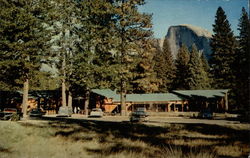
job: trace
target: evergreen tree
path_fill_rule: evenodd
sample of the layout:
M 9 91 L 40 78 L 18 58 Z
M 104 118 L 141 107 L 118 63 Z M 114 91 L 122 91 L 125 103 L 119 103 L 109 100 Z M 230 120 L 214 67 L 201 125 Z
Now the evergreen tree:
M 152 44 L 147 44 L 147 43 L 143 45 L 142 43 L 141 47 L 143 48 L 143 51 L 141 55 L 140 56 L 139 62 L 133 71 L 134 71 L 134 75 L 132 83 L 133 87 L 133 93 L 152 93 L 158 91 L 158 86 L 160 82 L 158 78 L 157 80 L 156 74 L 154 71 L 154 60 L 153 60 L 155 48 L 153 46 L 154 41 L 152 39 Z
M 30 90 L 58 90 L 56 89 L 60 88 L 60 80 L 59 78 L 55 76 L 56 75 L 50 72 L 40 70 L 34 77 L 34 79 L 33 77 L 31 81 L 30 79 Z
M 190 58 L 190 54 L 188 48 L 184 45 L 182 45 L 178 51 L 176 62 L 176 77 L 174 83 L 174 89 L 184 90 L 189 88 L 188 83 L 187 84 L 186 79 L 188 72 L 188 63 Z
M 78 52 L 78 46 L 80 42 L 79 29 L 80 25 L 79 18 L 79 9 L 77 6 L 78 2 L 71 0 L 54 0 L 49 3 L 52 9 L 48 11 L 49 16 L 52 22 L 51 26 L 53 33 L 52 43 L 53 43 L 52 51 L 54 54 L 52 59 L 57 67 L 59 74 L 58 74 L 61 80 L 62 94 L 62 106 L 72 106 L 72 88 L 71 77 L 70 77 L 74 70 L 73 68 L 74 62 L 73 64 L 73 59 Z M 66 98 L 68 93 L 68 104 Z
M 115 89 L 118 79 L 118 64 L 117 59 L 115 55 L 116 45 L 117 42 L 114 33 L 114 29 L 115 21 L 113 17 L 114 15 L 114 9 L 113 2 L 109 0 L 86 0 L 81 2 L 78 6 L 80 11 L 78 16 L 80 21 L 79 35 L 81 40 L 78 46 L 78 53 L 74 55 L 72 67 L 73 71 L 70 76 L 71 89 L 72 89 L 74 93 L 80 95 L 84 93 L 85 99 L 85 111 L 87 115 L 88 111 L 88 104 L 89 89 L 96 88 L 108 88 Z
M 176 70 L 173 57 L 171 52 L 170 50 L 169 43 L 167 39 L 165 39 L 163 45 L 163 49 L 156 54 L 154 59 L 156 63 L 155 64 L 155 68 L 154 68 L 157 74 L 157 78 L 161 79 L 161 84 L 159 87 L 159 92 L 167 92 L 173 88 L 173 81 L 175 77 L 175 70 Z
M 136 64 L 134 64 L 135 59 L 134 59 L 136 55 L 139 55 L 138 52 L 142 52 L 142 48 L 140 47 L 141 43 L 146 44 L 151 44 L 148 40 L 152 35 L 152 31 L 151 30 L 152 26 L 151 19 L 151 15 L 146 14 L 138 12 L 138 6 L 145 4 L 144 0 L 116 0 L 114 4 L 115 6 L 115 15 L 114 17 L 116 21 L 115 27 L 117 40 L 118 41 L 117 52 L 118 56 L 120 59 L 120 75 L 121 99 L 122 115 L 124 115 L 126 107 L 125 106 L 125 98 L 126 90 L 128 86 L 128 82 L 133 75 L 130 73 Z
M 204 53 L 201 53 L 201 58 L 200 56 L 201 60 L 202 63 L 203 67 L 203 68 L 205 72 L 209 73 L 210 69 L 210 67 L 208 63 L 208 59 L 207 61 L 206 57 Z
M 249 67 L 250 59 L 249 61 L 250 43 L 249 45 L 250 39 L 250 23 L 248 15 L 245 9 L 246 8 L 242 8 L 242 14 L 240 19 L 239 20 L 238 30 L 240 31 L 239 38 L 238 36 L 239 46 L 237 52 L 236 65 L 237 65 L 235 70 L 237 75 L 236 84 L 237 97 L 237 105 L 239 105 L 241 109 L 248 109 L 249 111 L 249 95 L 250 97 L 249 89 L 250 91 L 249 83 L 250 83 L 249 79 L 250 75 Z
M 187 75 L 185 79 L 188 84 L 188 89 L 194 90 L 197 89 L 207 89 L 209 86 L 209 81 L 207 73 L 204 71 L 204 67 L 201 60 L 199 53 L 196 46 L 193 43 L 192 47 L 192 51 L 190 53 L 190 59 L 188 65 L 188 70 Z
M 16 66 L 15 63 L 10 63 L 10 60 L 6 60 L 2 57 L 2 53 L 1 55 L 0 64 L 0 90 L 3 91 L 13 91 L 21 89 L 22 85 L 19 81 L 20 77 L 21 79 L 21 74 L 19 74 L 19 66 Z
M 117 85 L 119 78 L 118 74 L 119 72 L 119 67 L 118 58 L 116 54 L 117 50 L 117 41 L 115 29 L 116 18 L 115 15 L 115 3 L 111 0 L 85 0 L 78 3 L 77 7 L 79 8 L 78 17 L 79 21 L 78 30 L 77 34 L 81 37 L 78 45 L 78 51 L 74 55 L 72 59 L 72 70 L 73 70 L 69 76 L 70 88 L 75 94 L 80 94 L 85 93 L 85 110 L 87 114 L 89 89 L 96 88 L 108 88 L 115 89 Z
M 83 22 L 83 26 L 85 29 L 85 31 L 81 38 L 87 38 L 88 39 L 86 44 L 88 48 L 84 50 L 90 51 L 93 56 L 90 62 L 90 64 L 94 67 L 93 71 L 95 87 L 89 87 L 92 88 L 110 88 L 115 89 L 118 81 L 118 68 L 118 63 L 117 58 L 115 54 L 117 43 L 117 39 L 115 36 L 115 23 L 116 21 L 114 17 L 115 15 L 115 11 L 114 2 L 109 0 L 87 0 L 82 3 L 83 10 L 87 10 L 87 14 L 86 18 Z
M 208 79 L 207 82 L 207 88 L 211 88 L 212 78 L 210 71 L 210 66 L 206 57 L 204 53 L 202 53 L 201 56 L 201 61 L 203 66 L 203 70 L 204 70 Z
M 42 61 L 44 60 L 46 55 L 44 50 L 46 47 L 49 35 L 45 28 L 45 24 L 44 20 L 46 17 L 44 14 L 42 7 L 47 6 L 43 4 L 47 1 L 38 1 L 26 0 L 12 1 L 0 0 L 0 53 L 1 57 L 0 60 L 0 64 L 1 70 L 7 68 L 8 70 L 12 70 L 17 69 L 13 72 L 8 72 L 7 77 L 14 77 L 14 82 L 23 83 L 23 97 L 22 110 L 25 117 L 27 113 L 28 94 L 29 88 L 29 82 L 37 72 L 39 72 Z M 10 73 L 17 73 L 13 74 Z M 11 78 L 8 79 L 12 80 Z
M 219 7 L 216 13 L 215 19 L 215 23 L 213 26 L 213 31 L 214 33 L 212 37 L 210 45 L 211 45 L 212 52 L 210 62 L 211 68 L 211 72 L 213 76 L 213 88 L 224 89 L 234 89 L 235 85 L 235 76 L 236 76 L 234 72 L 235 67 L 237 67 L 234 63 L 236 58 L 235 53 L 236 55 L 236 40 L 230 27 L 230 25 L 225 14 L 224 10 L 220 7 Z M 232 91 L 229 96 L 230 100 L 230 104 L 235 104 L 234 100 L 235 98 L 235 91 Z
M 221 7 L 219 7 L 216 13 L 215 19 L 215 23 L 213 26 L 214 35 L 212 36 L 211 43 L 212 52 L 211 56 L 210 65 L 211 63 L 212 72 L 214 80 L 214 88 L 229 88 L 229 89 L 233 88 L 233 83 L 235 79 L 234 74 L 232 68 L 234 61 L 235 57 L 236 41 L 224 11 Z

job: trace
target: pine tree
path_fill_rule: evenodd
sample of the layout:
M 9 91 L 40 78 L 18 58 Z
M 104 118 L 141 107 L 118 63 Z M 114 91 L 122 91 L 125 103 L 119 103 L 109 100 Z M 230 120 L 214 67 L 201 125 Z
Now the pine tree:
M 96 88 L 108 88 L 115 89 L 117 85 L 119 78 L 118 74 L 119 72 L 119 66 L 118 59 L 116 54 L 117 50 L 117 40 L 115 30 L 115 23 L 116 23 L 114 2 L 110 0 L 85 0 L 78 3 L 79 12 L 77 12 L 79 21 L 80 22 L 77 29 L 78 30 L 77 35 L 81 36 L 78 45 L 78 51 L 74 55 L 72 59 L 72 70 L 73 70 L 69 76 L 70 88 L 74 94 L 81 94 L 85 93 L 85 97 L 88 98 L 89 93 L 89 89 Z M 88 109 L 88 99 L 86 99 L 85 104 L 85 108 L 86 114 Z
M 80 22 L 77 34 L 81 37 L 78 46 L 78 52 L 73 56 L 72 72 L 69 78 L 70 84 L 70 88 L 74 94 L 82 96 L 83 92 L 86 99 L 85 102 L 85 111 L 87 115 L 88 111 L 88 102 L 89 90 L 93 88 L 108 88 L 115 89 L 118 79 L 118 64 L 117 59 L 115 55 L 115 48 L 117 41 L 114 34 L 114 29 L 115 21 L 113 17 L 114 15 L 114 9 L 113 2 L 109 0 L 85 0 L 78 4 L 79 11 L 78 14 L 79 22 Z
M 72 86 L 70 75 L 74 72 L 73 65 L 73 59 L 78 52 L 78 46 L 80 42 L 79 29 L 80 25 L 79 18 L 79 9 L 77 6 L 77 2 L 70 0 L 53 0 L 48 4 L 52 7 L 48 12 L 50 18 L 52 22 L 51 27 L 53 32 L 53 36 L 52 41 L 53 45 L 52 50 L 54 58 L 52 59 L 57 67 L 61 81 L 62 93 L 62 106 L 72 106 Z M 68 91 L 68 102 L 67 104 L 66 94 Z
M 208 80 L 209 81 L 207 73 L 204 70 L 204 66 L 203 66 L 201 58 L 196 46 L 193 43 L 192 48 L 192 49 L 190 53 L 190 59 L 188 65 L 188 70 L 187 75 L 185 79 L 188 84 L 188 89 L 194 90 L 197 89 L 207 89 L 209 86 Z
M 115 25 L 116 35 L 118 43 L 117 50 L 118 57 L 120 58 L 120 85 L 121 89 L 120 91 L 121 95 L 121 99 L 122 115 L 124 115 L 126 110 L 125 103 L 126 87 L 128 87 L 128 82 L 133 75 L 130 73 L 136 64 L 134 64 L 134 59 L 136 55 L 140 55 L 137 53 L 142 51 L 140 47 L 141 43 L 151 44 L 146 41 L 153 35 L 151 30 L 152 26 L 151 20 L 152 16 L 138 11 L 138 6 L 145 4 L 144 0 L 118 0 L 114 3 L 115 7 L 115 14 L 114 19 L 117 21 Z
M 188 83 L 187 84 L 186 79 L 188 72 L 188 63 L 190 58 L 190 54 L 188 48 L 184 45 L 182 45 L 178 51 L 176 62 L 176 77 L 174 83 L 174 89 L 184 90 L 189 88 Z
M 236 40 L 230 27 L 230 25 L 225 14 L 224 10 L 220 7 L 219 7 L 216 13 L 215 19 L 215 23 L 213 26 L 213 31 L 214 33 L 212 37 L 210 45 L 211 45 L 212 52 L 210 62 L 211 67 L 211 71 L 213 78 L 213 88 L 222 89 L 234 89 L 235 85 L 235 76 L 234 69 L 235 65 L 234 64 L 236 57 Z M 235 91 L 232 91 L 229 96 L 231 105 L 235 104 Z
M 201 56 L 201 60 L 203 67 L 204 71 L 208 73 L 209 73 L 210 69 L 210 67 L 208 63 L 208 60 L 207 60 L 205 55 L 202 51 Z
M 155 54 L 155 58 L 154 59 L 156 63 L 155 64 L 155 70 L 157 74 L 157 78 L 161 79 L 162 81 L 161 85 L 159 87 L 159 92 L 167 92 L 173 89 L 173 81 L 175 77 L 175 70 L 176 70 L 173 57 L 171 52 L 170 50 L 169 43 L 167 39 L 165 39 L 163 45 L 163 49 L 157 52 L 159 53 Z
M 249 111 L 249 95 L 250 97 L 249 88 L 250 90 L 249 83 L 250 83 L 249 78 L 250 74 L 249 67 L 250 59 L 249 61 L 250 43 L 249 45 L 250 39 L 250 23 L 248 15 L 245 9 L 246 8 L 242 8 L 242 14 L 240 19 L 239 20 L 238 29 L 240 32 L 238 39 L 239 45 L 237 52 L 236 65 L 235 73 L 237 74 L 236 83 L 237 98 L 237 105 L 239 105 L 239 108 L 244 109 Z
M 204 53 L 202 51 L 201 57 L 201 61 L 203 66 L 203 70 L 204 70 L 208 79 L 206 82 L 207 82 L 207 87 L 205 88 L 211 88 L 212 78 L 210 71 L 210 66 L 206 57 Z
M 211 43 L 212 52 L 210 62 L 211 67 L 214 80 L 214 88 L 228 88 L 230 89 L 234 87 L 233 84 L 235 77 L 232 68 L 234 62 L 235 56 L 236 45 L 236 41 L 226 16 L 225 13 L 221 7 L 219 7 L 216 13 L 215 19 L 215 23 L 213 26 L 214 35 L 212 36 Z
M 133 71 L 134 75 L 133 80 L 131 84 L 133 85 L 133 93 L 153 93 L 157 91 L 158 91 L 158 86 L 160 82 L 160 81 L 157 77 L 155 72 L 154 71 L 154 60 L 153 60 L 155 48 L 153 46 L 154 41 L 152 39 L 152 44 L 145 43 L 140 46 L 143 48 L 142 54 L 140 54 L 139 62 Z
M 1 57 L 0 62 L 1 69 L 6 68 L 10 70 L 17 69 L 12 73 L 18 73 L 15 75 L 6 75 L 9 77 L 14 77 L 14 82 L 23 83 L 23 97 L 22 110 L 25 117 L 27 113 L 28 94 L 29 88 L 29 82 L 37 72 L 39 72 L 42 61 L 45 59 L 45 53 L 44 49 L 46 48 L 49 35 L 45 28 L 45 21 L 46 17 L 43 11 L 42 7 L 47 6 L 43 4 L 47 1 L 37 1 L 27 0 L 11 1 L 1 0 L 0 3 L 0 53 Z M 1 66 L 6 65 L 3 67 Z
M 89 51 L 93 52 L 93 58 L 91 62 L 92 66 L 94 66 L 93 72 L 94 78 L 94 83 L 96 83 L 95 88 L 112 88 L 112 89 L 116 88 L 117 83 L 118 69 L 118 62 L 114 52 L 116 51 L 117 42 L 117 38 L 115 36 L 115 19 L 114 21 L 115 9 L 114 2 L 109 0 L 88 0 L 83 2 L 84 8 L 88 9 L 86 25 L 83 24 L 86 29 L 89 39 L 87 45 L 91 45 L 87 48 L 91 49 Z M 86 37 L 86 33 L 82 35 Z

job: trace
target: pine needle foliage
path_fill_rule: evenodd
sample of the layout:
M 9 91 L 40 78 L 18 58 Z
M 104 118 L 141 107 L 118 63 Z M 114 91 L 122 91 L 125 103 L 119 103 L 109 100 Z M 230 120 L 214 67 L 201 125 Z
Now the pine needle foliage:
M 162 81 L 159 87 L 159 92 L 168 92 L 173 89 L 173 82 L 175 77 L 175 73 L 176 69 L 174 61 L 170 48 L 169 43 L 167 39 L 165 39 L 163 45 L 163 49 L 158 51 L 156 55 L 155 53 L 155 59 L 154 57 L 155 63 L 155 68 L 154 68 L 157 74 L 157 78 L 162 80 L 160 81 Z
M 250 111 L 249 104 L 250 106 L 250 99 L 249 101 L 250 91 L 250 84 L 249 86 L 250 80 L 249 82 L 250 76 L 250 70 L 249 72 L 250 64 L 249 66 L 250 60 L 250 33 L 250 24 L 249 17 L 245 9 L 246 8 L 242 8 L 242 12 L 241 17 L 239 20 L 238 29 L 240 33 L 237 39 L 238 39 L 239 46 L 237 50 L 237 55 L 235 65 L 238 68 L 234 69 L 236 74 L 236 89 L 235 89 L 237 97 L 237 105 L 239 105 L 239 109 L 244 110 Z
M 155 61 L 153 60 L 155 51 L 155 49 L 153 46 L 154 41 L 152 40 L 149 44 L 148 41 L 143 45 L 143 51 L 140 55 L 141 58 L 139 59 L 138 63 L 133 71 L 134 75 L 133 82 L 132 80 L 133 89 L 133 93 L 153 93 L 158 91 L 159 84 L 160 82 L 159 78 L 157 78 L 156 73 L 154 70 Z
M 213 24 L 213 30 L 214 34 L 213 34 L 210 45 L 211 47 L 212 52 L 210 62 L 211 68 L 211 72 L 213 79 L 212 88 L 221 89 L 228 89 L 232 90 L 230 93 L 229 98 L 230 109 L 234 109 L 237 106 L 235 101 L 236 99 L 236 90 L 235 92 L 236 84 L 236 73 L 235 69 L 237 68 L 237 65 L 235 65 L 235 62 L 237 54 L 236 55 L 237 42 L 232 30 L 231 30 L 229 22 L 226 15 L 224 11 L 220 6 L 217 10 L 215 18 L 215 24 Z
M 188 70 L 186 79 L 185 79 L 188 84 L 188 89 L 193 90 L 203 89 L 207 89 L 209 86 L 209 79 L 207 74 L 205 70 L 199 53 L 196 46 L 193 43 L 192 48 L 192 49 L 190 53 L 190 59 L 188 65 Z
M 234 87 L 235 79 L 235 75 L 232 68 L 233 68 L 234 64 L 236 49 L 236 40 L 230 27 L 230 25 L 227 19 L 227 17 L 224 11 L 220 6 L 217 10 L 215 18 L 215 24 L 213 24 L 213 31 L 214 33 L 212 37 L 210 45 L 211 45 L 212 51 L 210 62 L 211 68 L 212 73 L 214 81 L 213 84 L 213 88 L 224 89 L 231 89 Z
M 26 1 L 22 0 L 18 1 L 13 1 L 1 0 L 0 3 L 0 54 L 1 56 L 0 61 L 0 65 L 1 75 L 6 76 L 2 78 L 8 80 L 2 80 L 2 82 L 7 82 L 10 87 L 20 86 L 24 80 L 33 78 L 35 72 L 39 72 L 41 65 L 46 59 L 47 55 L 45 50 L 48 46 L 47 41 L 49 38 L 49 32 L 45 30 L 46 18 L 43 11 L 45 2 L 41 1 Z
M 46 6 L 46 1 L 38 0 L 39 1 L 28 0 L 10 1 L 4 0 L 0 0 L 0 62 L 1 76 L 7 77 L 8 79 L 13 81 L 7 83 L 14 83 L 14 85 L 9 85 L 10 87 L 18 85 L 23 83 L 23 112 L 26 116 L 26 111 L 28 99 L 29 84 L 29 80 L 32 80 L 36 74 L 39 74 L 40 67 L 42 62 L 46 59 L 46 55 L 47 42 L 49 38 L 49 34 L 46 29 L 46 16 L 44 13 L 44 8 L 42 8 Z
M 178 51 L 176 62 L 176 75 L 174 83 L 174 89 L 183 90 L 188 89 L 189 87 L 188 83 L 186 79 L 188 72 L 188 65 L 190 58 L 190 54 L 188 48 L 184 45 L 182 45 Z

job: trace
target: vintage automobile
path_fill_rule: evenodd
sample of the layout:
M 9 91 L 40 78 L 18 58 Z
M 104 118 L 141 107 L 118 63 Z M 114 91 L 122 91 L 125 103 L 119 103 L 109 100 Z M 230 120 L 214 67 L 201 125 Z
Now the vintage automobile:
M 102 117 L 103 115 L 103 111 L 101 110 L 103 109 L 95 108 L 91 110 L 89 117 Z
M 33 109 L 29 112 L 29 116 L 32 117 L 41 117 L 47 113 L 45 112 L 41 109 L 39 108 L 35 108 L 37 109 Z
M 23 114 L 15 108 L 4 108 L 4 110 L 0 112 L 0 120 L 20 120 L 20 118 L 21 118 Z
M 205 110 L 201 110 L 198 114 L 198 118 L 205 119 L 213 119 L 213 112 L 209 109 L 203 109 Z
M 71 107 L 62 107 L 62 105 L 59 109 L 58 113 L 56 117 L 71 117 L 73 112 Z
M 148 121 L 148 116 L 149 116 L 144 108 L 138 108 L 138 109 L 130 114 L 130 121 L 133 122 L 143 122 Z

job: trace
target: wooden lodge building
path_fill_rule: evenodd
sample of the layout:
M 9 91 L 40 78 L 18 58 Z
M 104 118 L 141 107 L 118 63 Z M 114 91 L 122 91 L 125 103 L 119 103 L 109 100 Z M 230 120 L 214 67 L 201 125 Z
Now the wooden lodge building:
M 141 94 L 126 94 L 126 111 L 133 111 L 139 107 L 143 107 L 147 109 L 147 111 L 154 112 L 172 112 L 200 111 L 205 109 L 209 109 L 214 112 L 224 112 L 228 110 L 228 90 L 176 90 L 170 93 L 163 93 Z M 91 95 L 90 107 L 102 108 L 104 112 L 111 113 L 119 113 L 121 109 L 120 100 L 120 95 L 113 91 L 109 89 L 92 89 L 90 97 Z
M 28 105 L 27 110 L 30 111 L 31 109 L 38 108 L 43 108 L 48 114 L 51 113 L 55 114 L 58 110 L 61 105 L 61 92 L 58 90 L 39 90 L 35 91 L 29 91 L 28 100 Z M 23 94 L 22 91 L 14 91 L 16 92 L 10 91 L 0 91 L 0 110 L 2 110 L 5 108 L 15 108 L 21 111 L 22 105 L 22 98 Z
M 214 112 L 224 112 L 228 110 L 228 90 L 176 90 L 169 93 L 163 93 L 141 94 L 126 94 L 126 111 L 134 111 L 139 107 L 143 107 L 147 109 L 147 111 L 154 112 L 182 112 L 191 111 L 198 112 L 205 109 L 208 109 Z M 95 108 L 100 108 L 106 113 L 120 113 L 121 109 L 120 100 L 120 94 L 116 93 L 116 92 L 109 89 L 92 89 L 90 93 L 88 110 Z M 61 105 L 61 94 L 60 90 L 50 91 L 30 91 L 29 96 L 29 103 L 28 109 L 40 107 L 46 110 L 47 114 L 56 114 L 58 110 Z M 14 92 L 0 91 L 0 109 L 13 107 L 21 110 L 22 92 Z M 84 109 L 86 98 L 82 97 L 78 97 L 73 99 L 73 109 L 79 109 L 80 113 L 84 113 Z

